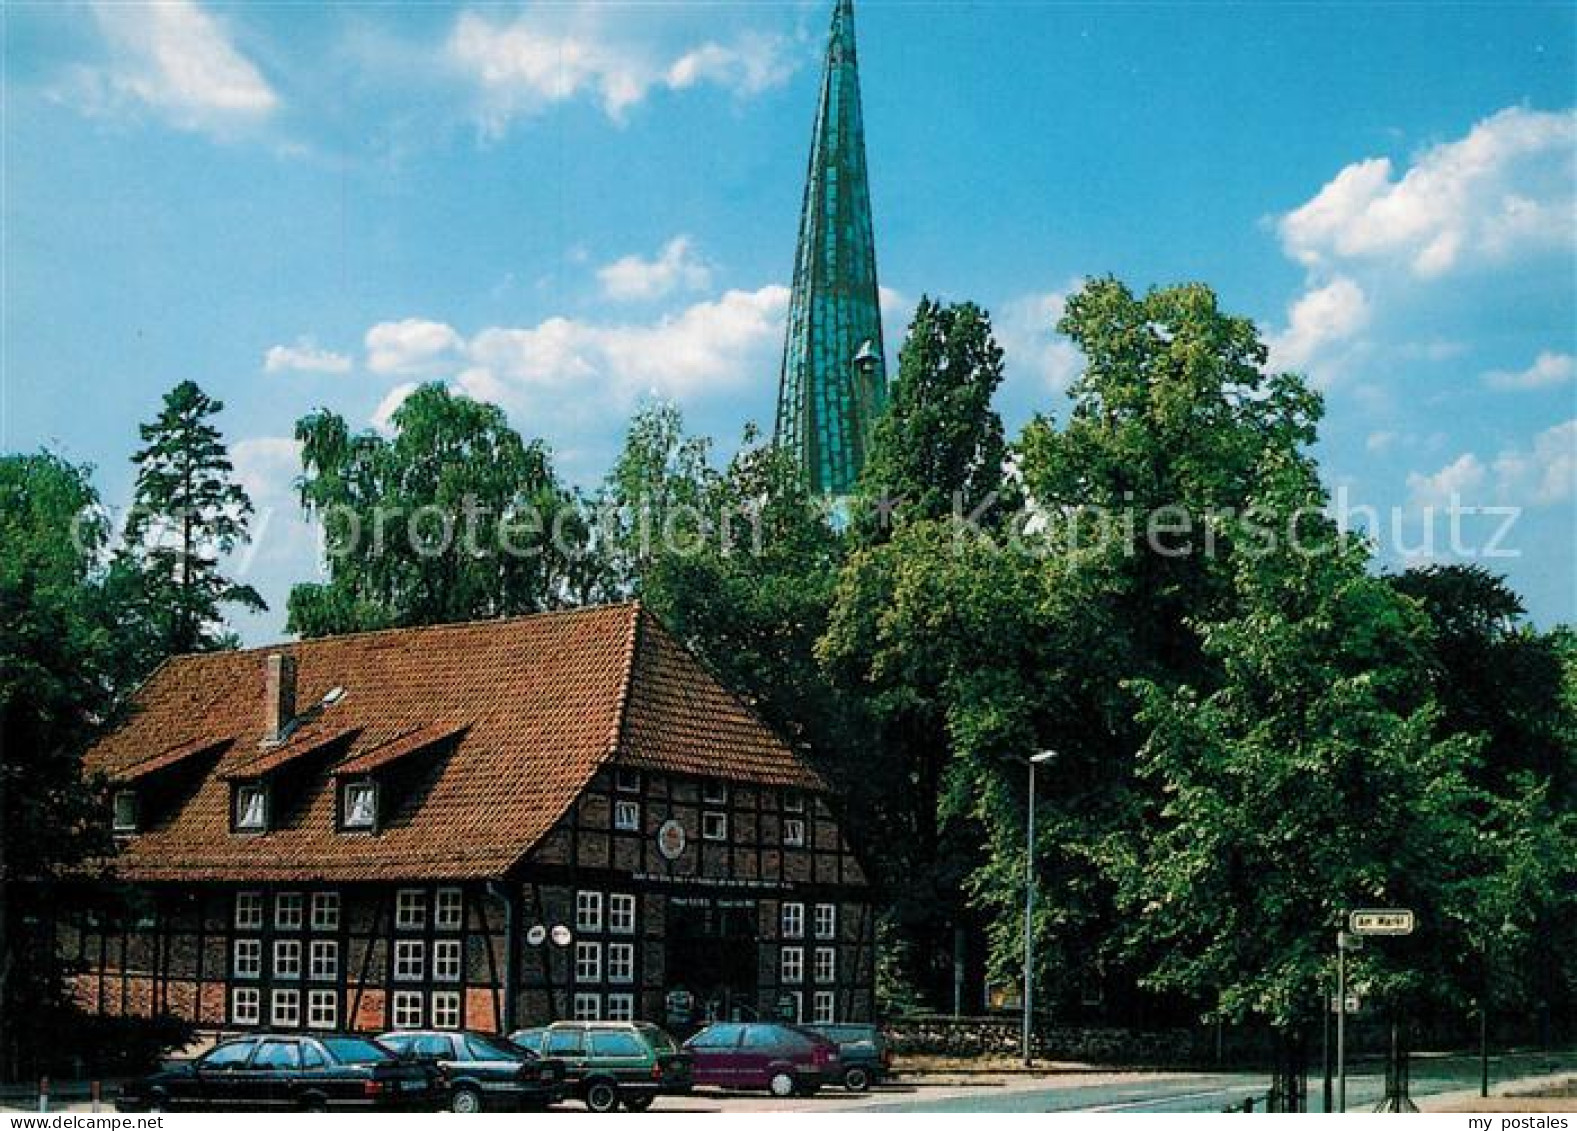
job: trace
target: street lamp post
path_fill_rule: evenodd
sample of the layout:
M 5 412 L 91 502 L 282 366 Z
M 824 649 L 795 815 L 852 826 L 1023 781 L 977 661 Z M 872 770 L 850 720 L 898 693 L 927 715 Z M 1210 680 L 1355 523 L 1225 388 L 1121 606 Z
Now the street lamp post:
M 1035 889 L 1034 865 L 1036 800 L 1035 779 L 1037 765 L 1049 762 L 1056 753 L 1047 749 L 1026 759 L 1028 768 L 1027 833 L 1025 877 L 1026 889 L 1024 929 L 1022 1051 L 1023 1064 L 1027 1067 L 1032 1065 L 1033 962 L 1033 920 Z

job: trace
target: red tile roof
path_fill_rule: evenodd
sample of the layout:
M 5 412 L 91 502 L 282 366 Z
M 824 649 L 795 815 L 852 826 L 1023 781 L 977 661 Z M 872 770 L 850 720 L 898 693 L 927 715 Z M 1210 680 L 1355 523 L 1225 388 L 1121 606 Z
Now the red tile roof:
M 340 777 L 364 774 L 383 768 L 416 753 L 431 749 L 462 734 L 466 727 L 416 727 L 364 752 L 336 764 L 332 773 Z
M 828 787 L 762 720 L 725 688 L 649 614 L 630 603 L 493 621 L 348 635 L 251 650 L 179 657 L 163 665 L 139 691 L 132 716 L 91 750 L 87 768 L 115 777 L 174 751 L 232 742 L 181 808 L 130 839 L 115 864 L 127 879 L 277 880 L 488 877 L 500 875 L 522 860 L 553 826 L 601 765 L 611 761 L 669 772 L 821 791 Z M 453 750 L 442 757 L 410 807 L 373 834 L 336 832 L 335 769 L 356 762 L 382 764 L 381 755 L 423 735 L 429 743 L 463 730 Z M 342 760 L 309 777 L 294 804 L 276 805 L 283 824 L 261 835 L 230 832 L 230 779 L 270 771 L 334 740 L 343 743 Z M 297 704 L 313 704 L 283 746 L 264 747 L 265 658 L 276 651 L 293 655 L 297 664 Z M 331 705 L 321 701 L 336 686 L 346 693 Z
M 233 743 L 234 736 L 219 738 L 205 736 L 197 739 L 177 742 L 168 749 L 137 762 L 123 765 L 107 776 L 114 784 L 132 784 L 162 770 L 169 769 L 206 753 L 217 753 L 220 747 Z

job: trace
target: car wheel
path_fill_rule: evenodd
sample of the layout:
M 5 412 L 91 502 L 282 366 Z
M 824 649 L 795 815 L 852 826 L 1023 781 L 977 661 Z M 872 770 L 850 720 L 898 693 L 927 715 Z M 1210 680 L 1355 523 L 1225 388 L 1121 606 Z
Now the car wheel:
M 328 1109 L 325 1101 L 322 1097 L 316 1096 L 311 1096 L 303 1100 L 301 1106 L 302 1111 L 308 1113 L 325 1113 Z
M 625 1097 L 624 1104 L 625 1108 L 629 1111 L 638 1113 L 647 1111 L 653 1104 L 656 1097 L 653 1093 Z
M 452 1112 L 466 1114 L 474 1114 L 482 1111 L 482 1101 L 479 1093 L 476 1089 L 469 1087 L 458 1087 L 451 1093 L 449 1108 Z
M 768 1087 L 771 1094 L 782 1099 L 792 1096 L 796 1089 L 796 1083 L 793 1075 L 787 1072 L 777 1072 L 770 1078 Z
M 868 1070 L 862 1067 L 852 1066 L 845 1070 L 842 1080 L 844 1088 L 851 1092 L 864 1092 L 868 1090 L 871 1082 Z
M 620 1097 L 616 1085 L 608 1081 L 594 1081 L 587 1086 L 584 1099 L 589 1112 L 604 1113 L 614 1112 L 619 1105 Z

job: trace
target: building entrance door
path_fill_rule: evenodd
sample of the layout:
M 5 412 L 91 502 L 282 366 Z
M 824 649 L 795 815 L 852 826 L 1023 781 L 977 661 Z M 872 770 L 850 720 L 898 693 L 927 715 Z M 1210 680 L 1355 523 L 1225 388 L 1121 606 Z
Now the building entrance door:
M 731 900 L 706 897 L 672 897 L 668 905 L 666 953 L 667 991 L 687 991 L 693 998 L 693 1024 L 724 1020 L 747 1020 L 757 1015 L 758 963 L 757 908 L 754 900 Z

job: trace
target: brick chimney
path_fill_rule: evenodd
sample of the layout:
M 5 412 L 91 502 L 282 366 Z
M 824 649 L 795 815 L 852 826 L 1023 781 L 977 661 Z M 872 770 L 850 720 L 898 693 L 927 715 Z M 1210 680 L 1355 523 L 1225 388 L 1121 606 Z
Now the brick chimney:
M 265 674 L 264 743 L 278 743 L 283 741 L 296 714 L 296 667 L 294 657 L 283 653 L 272 653 L 267 656 Z

